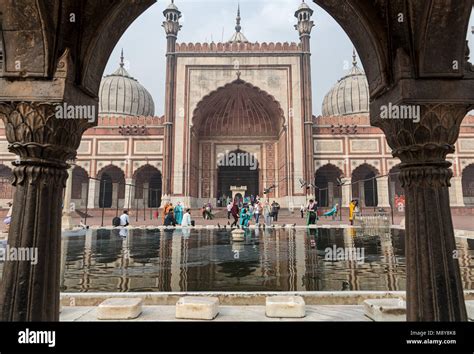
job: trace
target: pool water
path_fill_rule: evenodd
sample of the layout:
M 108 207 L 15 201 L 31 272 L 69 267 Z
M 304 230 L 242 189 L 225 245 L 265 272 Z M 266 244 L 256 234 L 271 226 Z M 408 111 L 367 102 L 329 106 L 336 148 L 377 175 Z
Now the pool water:
M 288 229 L 246 230 L 245 242 L 233 242 L 230 231 L 205 229 L 189 230 L 157 230 L 133 229 L 126 232 L 118 230 L 89 230 L 85 236 L 63 236 L 63 247 L 61 279 L 61 291 L 68 292 L 220 291 L 328 291 L 351 290 L 405 290 L 405 277 L 404 230 L 310 229 Z M 462 278 L 465 289 L 474 289 L 474 240 L 457 239 Z

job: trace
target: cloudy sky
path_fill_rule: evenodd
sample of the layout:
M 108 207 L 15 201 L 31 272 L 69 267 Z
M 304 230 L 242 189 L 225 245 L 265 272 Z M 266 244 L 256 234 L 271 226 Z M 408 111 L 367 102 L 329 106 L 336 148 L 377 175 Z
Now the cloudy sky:
M 164 102 L 166 37 L 161 25 L 163 21 L 163 11 L 171 0 L 159 0 L 135 21 L 125 33 L 115 48 L 108 63 L 105 74 L 112 73 L 118 66 L 121 51 L 123 47 L 127 68 L 131 75 L 138 79 L 150 92 L 154 98 L 156 115 L 162 115 Z M 320 115 L 323 97 L 330 89 L 348 70 L 352 61 L 352 43 L 339 25 L 323 10 L 311 1 L 307 1 L 315 12 L 313 18 L 315 22 L 311 40 L 312 56 L 313 109 L 315 115 Z M 238 0 L 174 0 L 183 15 L 181 22 L 183 27 L 178 36 L 178 42 L 216 42 L 229 40 L 235 30 L 235 20 Z M 299 42 L 298 34 L 293 25 L 297 22 L 294 13 L 302 0 L 240 0 L 242 23 L 242 31 L 250 42 Z M 471 58 L 474 57 L 474 37 L 469 31 L 468 38 L 471 44 Z M 471 26 L 474 26 L 474 16 L 471 16 Z

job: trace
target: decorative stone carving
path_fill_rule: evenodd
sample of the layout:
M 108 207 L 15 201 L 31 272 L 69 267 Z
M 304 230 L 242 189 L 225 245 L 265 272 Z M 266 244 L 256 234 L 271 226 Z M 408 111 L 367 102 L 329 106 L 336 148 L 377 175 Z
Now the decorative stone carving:
M 8 242 L 13 247 L 29 247 L 36 248 L 38 252 L 38 263 L 33 266 L 28 262 L 5 262 L 0 294 L 0 319 L 4 321 L 57 321 L 59 317 L 59 269 L 60 255 L 62 194 L 67 176 L 68 160 L 74 159 L 83 133 L 89 126 L 88 120 L 72 119 L 57 119 L 55 115 L 55 103 L 17 102 L 8 103 L 0 102 L 0 117 L 4 122 L 9 143 L 9 151 L 19 156 L 18 160 L 14 162 L 14 183 L 16 190 L 13 203 L 13 213 Z
M 450 210 L 448 189 L 453 172 L 449 168 L 451 163 L 445 160 L 447 155 L 454 152 L 454 144 L 458 137 L 461 121 L 469 109 L 467 105 L 427 104 L 420 107 L 420 120 L 417 124 L 413 120 L 401 119 L 379 119 L 374 123 L 384 130 L 389 144 L 393 149 L 393 156 L 400 158 L 400 180 L 405 190 L 406 200 L 406 220 L 407 296 L 407 317 L 409 321 L 463 321 L 467 319 L 458 261 L 453 255 L 456 247 Z

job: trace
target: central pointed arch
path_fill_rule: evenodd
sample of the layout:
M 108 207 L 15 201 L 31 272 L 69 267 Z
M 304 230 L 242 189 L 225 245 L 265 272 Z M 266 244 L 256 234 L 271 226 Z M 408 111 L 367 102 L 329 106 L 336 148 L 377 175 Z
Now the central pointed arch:
M 240 79 L 238 79 L 212 92 L 203 98 L 198 104 L 193 114 L 193 128 L 199 137 L 222 136 L 235 136 L 244 133 L 249 136 L 275 137 L 276 138 L 284 127 L 284 113 L 279 103 L 273 96 L 253 85 Z
M 285 125 L 285 114 L 279 102 L 267 92 L 239 78 L 202 97 L 192 114 L 191 147 L 190 155 L 192 175 L 197 177 L 190 179 L 190 194 L 204 199 L 217 198 L 225 194 L 219 186 L 221 180 L 217 166 L 213 161 L 217 158 L 218 146 L 225 146 L 225 150 L 234 151 L 243 150 L 260 156 L 259 165 L 257 171 L 252 171 L 252 177 L 257 176 L 257 182 L 252 178 L 244 179 L 249 191 L 256 193 L 263 191 L 265 187 L 276 185 L 277 180 L 283 181 L 271 197 L 278 195 L 285 196 L 288 190 L 284 179 L 286 175 L 287 167 L 286 158 L 277 163 L 277 155 L 286 156 L 287 136 Z M 229 170 L 235 177 L 239 174 L 235 171 Z M 229 179 L 238 183 L 238 178 Z M 225 190 L 231 187 L 226 185 Z

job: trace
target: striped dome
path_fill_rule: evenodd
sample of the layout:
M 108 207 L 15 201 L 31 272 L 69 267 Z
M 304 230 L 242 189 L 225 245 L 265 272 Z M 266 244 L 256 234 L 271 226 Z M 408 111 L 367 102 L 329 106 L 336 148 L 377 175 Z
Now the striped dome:
M 99 91 L 99 115 L 104 116 L 154 116 L 154 103 L 151 94 L 135 79 L 124 69 L 123 58 L 120 67 L 112 74 L 104 77 L 101 83 Z
M 364 72 L 357 65 L 357 63 L 354 58 L 353 66 L 349 74 L 342 78 L 326 95 L 323 101 L 322 110 L 322 116 L 339 116 L 369 113 L 369 97 L 370 97 L 367 79 Z

